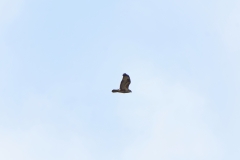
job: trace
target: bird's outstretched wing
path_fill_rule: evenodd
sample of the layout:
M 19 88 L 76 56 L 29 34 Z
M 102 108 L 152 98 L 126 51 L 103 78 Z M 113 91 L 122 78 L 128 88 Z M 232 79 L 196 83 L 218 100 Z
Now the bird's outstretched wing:
M 128 90 L 128 88 L 131 82 L 129 75 L 128 76 L 125 72 L 123 75 L 123 76 L 120 86 L 120 90 Z

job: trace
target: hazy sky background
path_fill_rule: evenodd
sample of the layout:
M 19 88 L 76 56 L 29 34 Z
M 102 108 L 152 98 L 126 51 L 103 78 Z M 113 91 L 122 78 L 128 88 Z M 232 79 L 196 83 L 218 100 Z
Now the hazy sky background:
M 72 0 L 68 1 L 46 0 L 37 1 L 23 0 L 0 0 L 0 160 L 161 160 L 235 160 L 240 158 L 240 115 L 240 0 L 169 0 L 118 0 L 86 1 Z M 110 90 L 118 88 L 123 73 L 129 74 L 132 81 L 130 88 L 133 92 L 129 94 L 112 94 Z

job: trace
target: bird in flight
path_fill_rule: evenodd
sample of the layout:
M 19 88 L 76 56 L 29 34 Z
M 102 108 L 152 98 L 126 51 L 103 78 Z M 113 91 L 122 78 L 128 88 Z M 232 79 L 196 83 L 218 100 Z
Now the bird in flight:
M 131 82 L 129 75 L 128 75 L 125 73 L 124 72 L 122 80 L 120 84 L 120 89 L 113 89 L 112 91 L 113 93 L 117 92 L 122 93 L 128 93 L 132 92 L 129 88 L 129 86 Z

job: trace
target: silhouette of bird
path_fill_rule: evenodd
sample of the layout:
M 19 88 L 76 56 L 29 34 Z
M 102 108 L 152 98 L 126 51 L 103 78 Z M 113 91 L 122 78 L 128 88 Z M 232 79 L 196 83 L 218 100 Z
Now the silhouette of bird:
M 115 93 L 117 92 L 122 93 L 131 93 L 132 92 L 129 88 L 129 86 L 131 82 L 129 75 L 128 75 L 125 73 L 124 72 L 122 80 L 120 84 L 120 89 L 113 89 L 112 92 Z

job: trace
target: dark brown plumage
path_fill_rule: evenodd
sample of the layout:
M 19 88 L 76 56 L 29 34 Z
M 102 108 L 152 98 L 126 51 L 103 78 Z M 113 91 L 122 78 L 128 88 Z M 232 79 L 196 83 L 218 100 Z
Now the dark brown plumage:
M 129 75 L 128 75 L 125 73 L 124 72 L 122 80 L 120 84 L 120 89 L 113 89 L 112 91 L 113 93 L 117 92 L 122 93 L 128 93 L 132 92 L 129 88 L 129 86 L 131 82 Z

